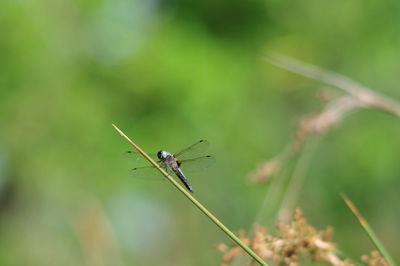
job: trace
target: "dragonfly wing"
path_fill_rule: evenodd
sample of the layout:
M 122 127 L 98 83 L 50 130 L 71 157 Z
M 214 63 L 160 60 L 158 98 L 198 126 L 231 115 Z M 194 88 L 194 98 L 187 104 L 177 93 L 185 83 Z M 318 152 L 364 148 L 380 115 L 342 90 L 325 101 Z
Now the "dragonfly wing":
M 156 168 L 157 167 L 151 166 L 143 166 L 141 167 L 136 167 L 130 170 L 130 176 L 134 177 L 136 179 L 150 179 L 156 180 L 161 177 L 159 173 Z M 161 164 L 159 167 L 162 168 Z
M 200 140 L 190 146 L 174 154 L 174 157 L 180 160 L 195 158 L 199 157 L 205 153 L 209 146 L 209 142 L 206 140 Z
M 125 159 L 133 164 L 133 166 L 140 166 L 145 164 L 148 162 L 146 158 L 141 154 L 137 151 L 128 151 L 124 153 L 123 156 Z M 156 153 L 152 154 L 149 154 L 149 155 L 153 160 L 157 161 L 159 160 L 157 157 Z
M 184 173 L 192 173 L 201 171 L 208 168 L 209 167 L 215 163 L 215 158 L 209 155 L 198 157 L 196 158 L 179 161 L 180 165 L 180 167 Z

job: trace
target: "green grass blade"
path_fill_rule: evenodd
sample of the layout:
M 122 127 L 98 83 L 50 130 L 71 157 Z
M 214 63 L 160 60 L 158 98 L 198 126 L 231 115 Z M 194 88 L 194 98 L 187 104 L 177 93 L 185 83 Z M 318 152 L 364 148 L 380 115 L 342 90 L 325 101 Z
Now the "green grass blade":
M 366 220 L 362 217 L 360 213 L 354 204 L 347 196 L 342 193 L 341 195 L 346 204 L 354 215 L 369 237 L 381 254 L 388 264 L 392 266 L 396 266 L 397 265 L 384 247 Z

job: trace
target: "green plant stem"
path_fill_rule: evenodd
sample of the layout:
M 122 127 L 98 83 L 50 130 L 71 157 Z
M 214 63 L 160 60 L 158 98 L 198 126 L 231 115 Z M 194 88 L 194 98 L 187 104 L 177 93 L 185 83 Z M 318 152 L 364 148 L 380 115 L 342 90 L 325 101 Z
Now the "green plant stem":
M 354 215 L 369 237 L 379 251 L 382 255 L 389 265 L 393 266 L 397 265 L 387 251 L 374 232 L 366 220 L 362 217 L 360 212 L 358 210 L 354 204 L 345 194 L 341 193 L 341 195 L 346 204 L 351 211 Z
M 252 250 L 246 245 L 231 231 L 221 222 L 205 207 L 197 200 L 184 188 L 171 176 L 167 173 L 164 169 L 160 168 L 158 164 L 127 136 L 117 127 L 113 124 L 112 124 L 116 131 L 123 137 L 140 153 L 157 169 L 181 192 L 213 222 L 225 233 L 235 242 L 247 253 L 256 261 L 261 265 L 268 266 L 268 264 L 264 261 Z

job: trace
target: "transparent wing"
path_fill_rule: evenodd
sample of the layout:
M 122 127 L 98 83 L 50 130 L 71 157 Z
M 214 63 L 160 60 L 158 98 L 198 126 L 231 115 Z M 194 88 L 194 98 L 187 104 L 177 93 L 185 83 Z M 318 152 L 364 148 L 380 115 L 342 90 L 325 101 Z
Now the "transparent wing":
M 130 175 L 136 179 L 143 179 L 158 180 L 156 179 L 162 180 L 162 176 L 160 174 L 154 166 L 144 166 L 140 167 L 136 167 L 130 170 Z M 160 165 L 159 167 L 161 168 L 162 166 Z
M 199 157 L 205 153 L 209 146 L 209 142 L 206 140 L 200 140 L 190 146 L 180 151 L 175 153 L 174 156 L 176 158 L 179 160 L 183 160 L 188 159 Z
M 133 164 L 133 166 L 139 166 L 144 165 L 149 162 L 147 160 L 142 154 L 141 154 L 137 151 L 126 151 L 128 152 L 123 153 L 123 157 L 127 160 Z M 156 161 L 158 161 L 158 159 L 156 153 L 152 154 L 147 154 Z
M 196 158 L 179 161 L 179 163 L 181 163 L 180 167 L 184 173 L 193 173 L 201 171 L 208 168 L 215 163 L 215 158 L 209 155 L 198 157 Z

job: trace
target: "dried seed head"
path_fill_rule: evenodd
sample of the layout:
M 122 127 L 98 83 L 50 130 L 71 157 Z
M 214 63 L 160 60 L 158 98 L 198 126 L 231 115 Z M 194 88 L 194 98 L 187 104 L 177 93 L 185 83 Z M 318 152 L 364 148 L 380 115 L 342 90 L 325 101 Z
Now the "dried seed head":
M 382 258 L 380 254 L 377 250 L 374 250 L 370 252 L 370 254 L 365 255 L 361 256 L 361 260 L 367 264 L 369 266 L 387 266 L 389 265 L 384 258 Z
M 277 264 L 282 265 L 301 265 L 304 261 L 311 260 L 315 262 L 325 262 L 337 266 L 349 266 L 354 264 L 349 261 L 339 258 L 335 253 L 335 245 L 331 240 L 333 232 L 330 226 L 324 230 L 319 231 L 313 227 L 308 223 L 300 209 L 296 209 L 293 216 L 293 220 L 288 224 L 281 223 L 277 225 L 277 235 L 275 236 L 268 234 L 266 228 L 259 226 L 254 226 L 252 235 L 246 234 L 242 229 L 238 235 L 244 242 L 249 244 L 252 249 L 264 260 L 271 260 Z M 224 254 L 221 265 L 228 265 L 238 256 L 244 253 L 238 246 L 234 246 L 224 250 L 220 249 Z

